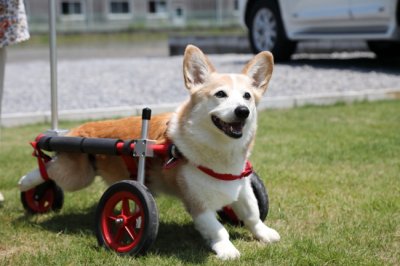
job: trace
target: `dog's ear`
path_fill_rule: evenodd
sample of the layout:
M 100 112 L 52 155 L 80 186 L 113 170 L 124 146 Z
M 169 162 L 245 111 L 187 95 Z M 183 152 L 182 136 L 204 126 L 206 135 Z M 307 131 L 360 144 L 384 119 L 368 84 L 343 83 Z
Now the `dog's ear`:
M 185 50 L 184 57 L 183 68 L 184 80 L 186 87 L 190 90 L 197 85 L 203 84 L 209 77 L 210 74 L 215 71 L 215 68 L 201 50 L 197 47 L 193 45 L 188 45 Z
M 263 51 L 258 54 L 249 62 L 247 64 L 243 69 L 242 73 L 250 77 L 253 81 L 253 86 L 257 89 L 263 94 L 267 90 L 268 84 L 272 74 L 274 62 L 273 57 L 271 53 L 266 51 Z

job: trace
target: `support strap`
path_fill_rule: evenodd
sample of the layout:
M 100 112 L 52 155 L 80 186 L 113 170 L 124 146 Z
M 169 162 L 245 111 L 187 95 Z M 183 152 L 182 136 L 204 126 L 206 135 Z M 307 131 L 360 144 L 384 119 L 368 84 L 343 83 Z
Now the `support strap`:
M 135 180 L 137 180 L 137 161 L 133 158 L 135 157 L 124 155 L 119 156 L 122 158 L 125 164 L 130 175 L 130 179 Z
M 48 175 L 46 167 L 46 163 L 50 161 L 51 159 L 51 157 L 43 152 L 38 146 L 37 143 L 39 142 L 40 138 L 44 136 L 44 135 L 40 134 L 36 139 L 36 140 L 30 143 L 34 149 L 33 153 L 31 154 L 37 158 L 39 171 L 41 175 L 41 176 L 45 181 L 50 180 L 49 176 Z

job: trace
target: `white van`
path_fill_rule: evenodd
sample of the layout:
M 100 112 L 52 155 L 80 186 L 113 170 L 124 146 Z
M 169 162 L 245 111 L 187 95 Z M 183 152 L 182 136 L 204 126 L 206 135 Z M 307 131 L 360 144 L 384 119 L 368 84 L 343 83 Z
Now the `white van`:
M 243 22 L 248 28 L 250 44 L 253 52 L 257 53 L 264 50 L 272 51 L 276 60 L 288 60 L 295 49 L 297 40 L 337 40 L 344 39 L 365 40 L 370 48 L 379 58 L 400 57 L 400 13 L 399 0 L 239 0 L 239 5 L 243 18 Z

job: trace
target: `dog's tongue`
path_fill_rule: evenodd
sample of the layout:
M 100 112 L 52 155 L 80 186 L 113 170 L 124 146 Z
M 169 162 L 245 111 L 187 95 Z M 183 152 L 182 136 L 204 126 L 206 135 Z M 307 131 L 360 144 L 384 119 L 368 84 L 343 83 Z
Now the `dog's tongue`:
M 236 123 L 231 123 L 230 126 L 230 131 L 233 132 L 241 132 L 242 130 L 242 123 L 238 122 L 234 122 Z

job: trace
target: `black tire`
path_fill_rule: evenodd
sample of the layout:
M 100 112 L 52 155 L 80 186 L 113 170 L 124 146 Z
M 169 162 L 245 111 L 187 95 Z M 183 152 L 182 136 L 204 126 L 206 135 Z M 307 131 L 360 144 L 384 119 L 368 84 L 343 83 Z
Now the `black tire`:
M 276 1 L 262 1 L 258 0 L 250 7 L 248 21 L 247 20 L 249 39 L 252 52 L 256 54 L 265 50 L 269 51 L 273 54 L 275 61 L 285 61 L 290 60 L 291 55 L 293 54 L 296 48 L 296 42 L 292 41 L 288 39 L 284 28 L 278 5 Z
M 264 222 L 268 214 L 269 208 L 269 199 L 267 190 L 264 185 L 261 179 L 257 174 L 258 173 L 254 172 L 251 177 L 251 185 L 253 189 L 253 191 L 257 199 L 260 213 L 260 219 Z
M 371 51 L 375 53 L 378 59 L 387 60 L 396 60 L 400 59 L 400 42 L 396 41 L 368 41 L 368 46 Z
M 268 214 L 269 208 L 269 200 L 268 193 L 262 181 L 256 172 L 253 172 L 250 178 L 252 188 L 255 196 L 257 200 L 260 214 L 260 219 L 264 222 Z M 243 222 L 239 220 L 233 210 L 230 206 L 225 206 L 222 210 L 218 212 L 220 219 L 223 223 L 227 223 L 238 226 L 242 226 Z
M 28 213 L 33 214 L 46 213 L 52 211 L 58 212 L 62 208 L 64 201 L 64 194 L 61 188 L 54 183 L 56 182 L 49 180 L 37 186 L 30 190 L 23 192 L 21 192 L 20 196 L 22 204 L 24 208 Z
M 107 189 L 100 200 L 96 210 L 96 235 L 99 245 L 122 255 L 133 255 L 144 254 L 154 242 L 157 236 L 159 223 L 158 210 L 154 198 L 145 186 L 136 181 L 126 180 L 114 184 Z M 136 208 L 132 211 L 132 205 Z

